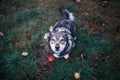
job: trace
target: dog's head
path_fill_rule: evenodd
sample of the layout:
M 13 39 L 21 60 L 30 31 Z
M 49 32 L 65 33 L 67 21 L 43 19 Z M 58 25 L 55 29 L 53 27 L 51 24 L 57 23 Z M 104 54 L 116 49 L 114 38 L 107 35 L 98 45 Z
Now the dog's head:
M 58 54 L 62 52 L 62 50 L 63 52 L 66 47 L 68 43 L 69 44 L 70 44 L 69 41 L 70 40 L 72 39 L 72 36 L 66 33 L 62 32 L 49 32 L 51 33 L 46 33 L 44 37 L 44 39 L 46 39 L 50 47 L 53 52 Z M 72 43 L 71 42 L 71 44 L 72 44 Z

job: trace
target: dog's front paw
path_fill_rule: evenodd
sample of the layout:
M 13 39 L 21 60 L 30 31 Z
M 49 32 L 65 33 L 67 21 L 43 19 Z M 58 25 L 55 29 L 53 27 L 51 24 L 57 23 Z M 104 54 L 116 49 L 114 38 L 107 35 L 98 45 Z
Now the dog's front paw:
M 54 57 L 59 58 L 59 56 L 55 54 L 53 54 Z
M 67 54 L 63 57 L 66 59 L 70 58 L 69 57 L 69 54 Z

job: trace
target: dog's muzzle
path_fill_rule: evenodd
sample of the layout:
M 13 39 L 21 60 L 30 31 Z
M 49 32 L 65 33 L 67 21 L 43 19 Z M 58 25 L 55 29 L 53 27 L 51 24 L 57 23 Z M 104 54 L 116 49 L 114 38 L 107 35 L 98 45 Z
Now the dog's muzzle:
M 57 45 L 56 43 L 55 47 L 56 51 L 59 51 L 59 47 L 60 48 L 58 43 Z

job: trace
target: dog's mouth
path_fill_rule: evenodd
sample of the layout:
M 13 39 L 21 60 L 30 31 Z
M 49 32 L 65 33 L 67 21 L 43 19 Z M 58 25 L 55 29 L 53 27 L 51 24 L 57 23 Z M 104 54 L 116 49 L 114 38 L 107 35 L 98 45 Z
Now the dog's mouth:
M 59 51 L 59 49 L 56 49 L 56 51 Z
M 55 47 L 55 50 L 58 51 L 59 51 L 59 47 Z

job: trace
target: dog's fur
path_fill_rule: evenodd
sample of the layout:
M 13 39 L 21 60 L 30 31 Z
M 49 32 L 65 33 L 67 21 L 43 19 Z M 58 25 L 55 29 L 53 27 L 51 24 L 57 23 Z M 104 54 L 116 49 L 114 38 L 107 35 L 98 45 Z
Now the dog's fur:
M 73 24 L 74 18 L 74 17 L 72 13 L 65 9 L 60 9 L 61 12 L 66 15 L 66 19 L 64 19 L 60 21 L 58 21 L 55 25 L 50 27 L 50 32 L 45 34 L 44 37 L 45 41 L 46 39 L 46 45 L 48 46 L 46 46 L 48 50 L 49 51 L 57 58 L 64 57 L 66 59 L 70 58 L 69 57 L 69 53 L 70 53 L 72 48 L 73 48 L 75 44 L 74 41 L 76 38 L 76 27 L 74 23 Z

